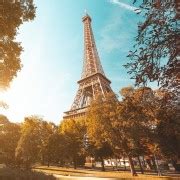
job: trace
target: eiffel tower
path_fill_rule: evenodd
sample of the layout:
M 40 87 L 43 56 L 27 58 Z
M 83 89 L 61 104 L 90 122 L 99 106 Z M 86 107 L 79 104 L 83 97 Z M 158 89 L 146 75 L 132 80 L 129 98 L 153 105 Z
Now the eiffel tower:
M 70 111 L 65 112 L 65 116 L 62 118 L 66 119 L 70 119 L 75 118 L 82 116 L 84 116 L 87 110 L 87 108 L 90 104 L 91 100 L 96 98 L 97 94 L 101 94 L 104 98 L 107 93 L 112 92 L 112 90 L 110 86 L 111 81 L 106 77 L 101 64 L 99 56 L 97 50 L 93 33 L 91 25 L 91 18 L 86 12 L 86 14 L 82 19 L 83 24 L 84 22 L 84 56 L 83 69 L 81 77 L 82 78 L 78 81 L 79 87 L 72 105 Z

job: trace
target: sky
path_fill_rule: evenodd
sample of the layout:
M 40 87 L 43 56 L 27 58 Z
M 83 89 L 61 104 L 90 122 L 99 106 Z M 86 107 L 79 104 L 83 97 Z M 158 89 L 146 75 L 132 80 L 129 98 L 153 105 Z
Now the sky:
M 123 65 L 128 62 L 127 54 L 132 48 L 135 43 L 135 37 L 137 34 L 137 23 L 143 18 L 135 13 L 136 6 L 132 4 L 132 0 L 44 0 L 35 0 L 35 4 L 37 8 L 36 17 L 34 21 L 25 23 L 20 27 L 17 39 L 23 45 L 24 50 L 21 56 L 23 67 L 11 84 L 10 88 L 6 91 L 0 93 L 0 99 L 5 101 L 9 105 L 9 109 L 0 109 L 0 113 L 5 115 L 13 122 L 22 122 L 25 117 L 32 115 L 41 115 L 46 121 L 51 121 L 57 124 L 62 120 L 63 112 L 70 110 L 71 105 L 74 99 L 78 86 L 77 82 L 81 77 L 83 61 L 83 27 L 82 18 L 85 14 L 85 8 L 92 19 L 92 28 L 95 36 L 96 44 L 103 68 L 107 77 L 112 82 L 111 86 L 114 92 L 118 94 L 121 88 L 134 84 Z

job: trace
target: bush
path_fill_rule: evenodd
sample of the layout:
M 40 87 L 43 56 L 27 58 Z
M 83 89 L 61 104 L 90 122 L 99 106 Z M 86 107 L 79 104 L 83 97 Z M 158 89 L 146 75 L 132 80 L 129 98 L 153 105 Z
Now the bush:
M 1 169 L 0 170 L 0 180 L 56 180 L 56 178 L 55 177 L 51 175 L 47 175 L 41 172 L 37 172 L 29 170 L 13 169 L 7 168 L 3 168 Z

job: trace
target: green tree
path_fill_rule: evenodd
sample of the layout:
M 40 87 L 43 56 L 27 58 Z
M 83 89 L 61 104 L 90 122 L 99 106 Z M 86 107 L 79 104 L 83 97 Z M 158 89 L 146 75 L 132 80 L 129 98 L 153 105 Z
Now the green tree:
M 84 149 L 83 140 L 84 136 L 86 133 L 86 128 L 84 120 L 81 118 L 77 119 L 71 119 L 63 120 L 60 125 L 59 130 L 60 134 L 64 137 L 65 141 L 64 148 L 65 146 L 65 156 L 66 156 L 68 161 L 71 162 L 73 161 L 74 167 L 76 170 L 78 163 L 78 159 L 82 156 L 84 155 Z
M 21 63 L 20 56 L 22 51 L 22 47 L 19 42 L 18 43 L 15 39 L 17 34 L 19 26 L 25 22 L 31 20 L 33 20 L 35 16 L 35 8 L 33 2 L 33 0 L 14 1 L 6 0 L 2 0 L 0 3 L 0 88 L 7 88 L 12 80 L 17 74 L 17 73 L 21 68 Z

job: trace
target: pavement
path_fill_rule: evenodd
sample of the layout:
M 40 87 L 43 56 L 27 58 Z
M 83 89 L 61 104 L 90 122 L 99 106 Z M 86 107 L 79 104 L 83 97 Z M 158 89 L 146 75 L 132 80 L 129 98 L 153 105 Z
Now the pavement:
M 70 179 L 77 180 L 99 180 L 97 179 L 102 180 L 116 180 L 116 178 L 106 178 L 92 177 L 82 177 L 70 176 L 66 176 L 54 174 L 52 175 L 55 176 L 57 178 L 59 179 L 57 180 L 72 180 Z

